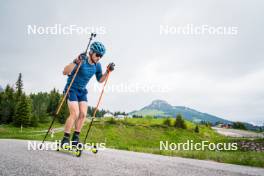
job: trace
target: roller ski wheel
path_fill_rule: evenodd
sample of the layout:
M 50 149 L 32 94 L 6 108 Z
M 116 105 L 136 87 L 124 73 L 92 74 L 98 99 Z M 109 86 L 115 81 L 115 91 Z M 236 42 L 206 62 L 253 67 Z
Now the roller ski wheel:
M 98 150 L 96 146 L 93 146 L 91 150 L 93 154 L 97 154 L 98 152 Z
M 72 150 L 73 150 L 75 155 L 78 157 L 80 157 L 82 153 L 82 150 L 78 148 L 78 144 L 81 144 L 78 142 L 74 144 L 76 144 L 77 145 L 73 145 L 71 149 Z
M 76 148 L 76 156 L 79 157 L 81 156 L 82 152 L 83 151 Z
M 82 153 L 82 150 L 79 150 L 77 147 L 73 146 L 72 147 L 69 145 L 64 145 L 66 146 L 57 148 L 57 151 L 59 151 L 72 154 L 78 157 L 80 157 Z

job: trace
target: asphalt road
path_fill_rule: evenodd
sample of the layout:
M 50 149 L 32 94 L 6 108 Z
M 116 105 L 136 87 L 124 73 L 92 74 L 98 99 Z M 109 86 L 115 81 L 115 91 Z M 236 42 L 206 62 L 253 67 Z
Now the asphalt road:
M 32 175 L 46 175 L 44 176 L 53 175 L 61 175 L 65 176 L 69 175 L 74 176 L 90 175 L 97 176 L 111 175 L 120 176 L 167 176 L 213 176 L 254 175 L 264 175 L 264 169 L 258 168 L 235 165 L 219 163 L 211 161 L 206 161 L 176 157 L 172 157 L 149 154 L 140 153 L 109 149 L 104 150 L 95 155 L 87 151 L 86 150 L 80 158 L 73 156 L 69 154 L 55 151 L 44 151 L 36 150 L 38 151 L 29 150 L 27 141 L 22 140 L 0 139 L 0 175 L 8 176 L 15 175 L 23 175 L 27 176 Z
M 234 129 L 227 129 L 225 128 L 211 127 L 215 130 L 220 134 L 227 136 L 233 137 L 237 137 L 254 138 L 264 138 L 264 133 L 258 133 L 251 131 L 242 130 Z

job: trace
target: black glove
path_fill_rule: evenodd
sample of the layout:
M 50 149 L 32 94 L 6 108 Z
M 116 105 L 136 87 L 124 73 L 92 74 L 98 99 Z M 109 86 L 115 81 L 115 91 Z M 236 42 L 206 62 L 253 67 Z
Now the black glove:
M 82 59 L 86 57 L 86 53 L 81 53 L 77 58 L 73 60 L 73 63 L 78 64 L 80 63 Z
M 114 70 L 115 64 L 113 62 L 111 63 L 107 66 L 107 71 L 110 72 Z

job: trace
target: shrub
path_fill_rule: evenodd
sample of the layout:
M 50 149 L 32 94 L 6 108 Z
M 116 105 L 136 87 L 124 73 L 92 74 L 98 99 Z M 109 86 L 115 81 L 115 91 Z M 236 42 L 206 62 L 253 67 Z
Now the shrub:
M 199 133 L 199 128 L 197 124 L 194 130 L 196 133 Z
M 164 118 L 163 124 L 166 126 L 171 126 L 171 119 L 170 118 L 166 118 L 165 120 Z
M 176 121 L 174 126 L 177 128 L 187 129 L 185 128 L 187 128 L 184 120 L 181 114 L 178 114 L 176 117 Z
M 117 124 L 117 121 L 112 117 L 108 120 L 106 121 L 110 124 Z

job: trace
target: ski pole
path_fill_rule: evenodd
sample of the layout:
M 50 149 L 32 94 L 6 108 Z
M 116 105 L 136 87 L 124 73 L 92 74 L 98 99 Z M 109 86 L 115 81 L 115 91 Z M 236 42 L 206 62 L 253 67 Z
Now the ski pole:
M 46 133 L 44 138 L 43 139 L 41 146 L 42 148 L 42 145 L 45 141 L 46 138 L 49 133 L 51 128 L 55 121 L 56 116 L 58 115 L 65 100 L 72 85 L 79 70 L 82 63 L 82 60 L 78 65 L 78 66 L 71 81 L 69 86 L 68 86 L 67 90 L 62 99 L 60 102 L 60 103 L 56 111 L 55 116 L 54 116 L 52 121 Z M 85 54 L 87 54 L 88 49 L 92 39 L 94 38 L 92 37 L 96 37 L 96 34 L 95 33 L 91 33 L 91 38 L 90 36 L 89 40 L 86 50 L 85 49 Z
M 86 136 L 84 140 L 84 143 L 83 143 L 85 146 L 86 140 L 87 138 L 92 125 L 95 118 L 96 114 L 97 111 L 102 98 L 103 92 L 104 94 L 104 89 L 107 83 L 110 73 L 110 70 L 107 74 L 105 82 L 103 86 L 103 88 L 101 92 L 100 96 L 95 109 L 93 115 L 93 116 L 90 123 L 87 131 Z

